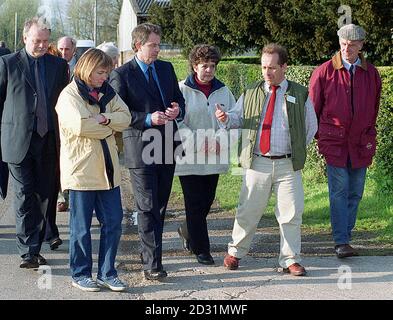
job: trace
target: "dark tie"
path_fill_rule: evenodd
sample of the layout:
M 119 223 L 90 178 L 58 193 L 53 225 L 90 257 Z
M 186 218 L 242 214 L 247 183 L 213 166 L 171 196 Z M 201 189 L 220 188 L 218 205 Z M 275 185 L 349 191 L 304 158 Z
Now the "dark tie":
M 37 105 L 36 109 L 37 125 L 37 133 L 42 137 L 48 132 L 47 113 L 47 106 L 46 101 L 45 90 L 40 76 L 39 63 L 37 58 L 34 62 L 34 68 L 35 78 L 37 97 Z
M 352 115 L 354 115 L 354 111 L 353 96 L 353 79 L 354 73 L 353 75 L 354 65 L 351 65 L 349 69 L 350 77 L 351 96 L 351 103 L 352 111 Z
M 260 149 L 263 155 L 270 151 L 270 143 L 271 129 L 275 103 L 276 97 L 276 91 L 279 86 L 272 86 L 272 93 L 269 100 L 267 108 L 262 127 L 260 141 Z
M 154 79 L 153 74 L 153 69 L 150 65 L 148 68 L 148 79 L 150 90 L 150 92 L 154 94 L 156 96 L 161 100 L 161 95 L 156 82 Z

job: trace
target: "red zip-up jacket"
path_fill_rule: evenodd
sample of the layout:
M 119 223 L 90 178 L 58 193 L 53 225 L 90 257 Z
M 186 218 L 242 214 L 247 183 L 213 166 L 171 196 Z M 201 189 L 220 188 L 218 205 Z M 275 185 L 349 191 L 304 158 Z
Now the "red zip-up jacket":
M 351 162 L 352 168 L 362 168 L 370 165 L 376 150 L 376 121 L 379 108 L 381 89 L 381 80 L 377 69 L 360 55 L 361 65 L 356 67 L 356 71 L 353 80 L 353 111 L 351 103 L 351 88 L 349 71 L 344 68 L 339 51 L 330 61 L 326 62 L 314 70 L 310 80 L 309 93 L 314 104 L 319 126 L 316 136 L 320 153 L 325 157 L 327 164 L 338 167 L 347 167 L 348 157 Z

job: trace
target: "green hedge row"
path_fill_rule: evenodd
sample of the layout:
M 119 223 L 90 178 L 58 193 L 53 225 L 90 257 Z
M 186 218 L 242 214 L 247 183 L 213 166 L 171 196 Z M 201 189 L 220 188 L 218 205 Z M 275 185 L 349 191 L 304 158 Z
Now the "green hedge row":
M 252 64 L 260 64 L 261 57 L 259 56 L 236 56 L 234 57 L 223 57 L 221 61 L 229 61 L 237 63 Z
M 393 67 L 379 67 L 378 69 L 381 75 L 382 81 L 382 87 L 381 100 L 377 123 L 378 127 L 378 140 L 377 151 L 372 172 L 376 174 L 377 179 L 379 186 L 379 191 L 384 193 L 393 191 Z
M 260 65 L 254 64 L 237 63 L 234 61 L 221 61 L 218 66 L 216 76 L 229 87 L 236 98 L 238 98 L 247 86 L 256 81 L 262 79 L 261 70 Z M 289 66 L 287 73 L 287 78 L 307 86 L 310 77 L 314 67 L 310 66 Z M 185 79 L 189 73 L 189 69 L 187 60 L 180 59 L 176 58 L 177 59 L 166 59 L 173 64 L 176 74 L 179 80 Z
M 393 191 L 393 67 L 378 67 L 383 82 L 379 115 L 377 123 L 378 129 L 378 146 L 376 156 L 370 172 L 375 176 L 379 184 L 379 192 L 388 192 Z M 260 65 L 250 64 L 234 63 L 234 61 L 221 61 L 218 66 L 217 72 L 216 76 L 230 88 L 237 99 L 248 85 L 262 78 Z M 309 147 L 308 154 L 307 167 L 312 169 L 316 173 L 312 176 L 318 180 L 325 178 L 325 170 L 323 158 L 318 153 L 315 141 Z M 315 67 L 311 66 L 288 66 L 287 78 L 307 86 L 312 72 Z M 185 78 L 188 73 L 188 65 L 186 60 L 173 59 L 172 62 L 179 80 Z

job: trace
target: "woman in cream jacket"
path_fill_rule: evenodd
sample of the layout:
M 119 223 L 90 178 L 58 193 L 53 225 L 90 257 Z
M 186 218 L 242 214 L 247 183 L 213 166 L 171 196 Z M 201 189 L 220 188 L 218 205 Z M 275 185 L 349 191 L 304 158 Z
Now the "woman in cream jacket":
M 78 61 L 74 70 L 74 79 L 62 92 L 56 105 L 59 121 L 61 146 L 60 157 L 61 185 L 63 190 L 69 190 L 70 196 L 70 264 L 73 286 L 85 291 L 99 291 L 101 287 L 106 287 L 114 291 L 122 291 L 126 289 L 126 285 L 119 280 L 114 264 L 121 233 L 122 209 L 119 184 L 121 180 L 119 166 L 119 162 L 114 134 L 127 128 L 131 120 L 131 115 L 126 105 L 110 86 L 107 82 L 108 75 L 112 68 L 112 61 L 105 53 L 97 49 L 90 49 Z M 92 250 L 90 229 L 94 210 L 101 226 L 97 281 L 92 280 Z

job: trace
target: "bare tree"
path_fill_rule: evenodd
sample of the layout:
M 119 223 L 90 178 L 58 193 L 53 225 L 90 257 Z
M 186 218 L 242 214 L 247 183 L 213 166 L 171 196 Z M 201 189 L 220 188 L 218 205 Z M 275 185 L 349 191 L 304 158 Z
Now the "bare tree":
M 32 17 L 37 14 L 37 10 L 39 6 L 39 0 L 0 0 L 0 40 L 5 41 L 7 45 L 13 49 L 15 29 L 14 27 L 15 13 L 18 13 L 18 18 L 17 33 L 18 37 L 17 48 L 18 50 L 24 46 L 23 42 L 22 33 L 24 23 L 27 19 Z
M 67 9 L 67 17 L 69 22 L 70 32 L 72 35 L 79 39 L 93 39 L 94 29 L 94 0 L 70 0 Z M 98 28 L 97 33 L 97 44 L 98 44 L 104 41 L 117 41 L 117 26 L 121 10 L 122 0 L 98 0 L 97 3 Z

